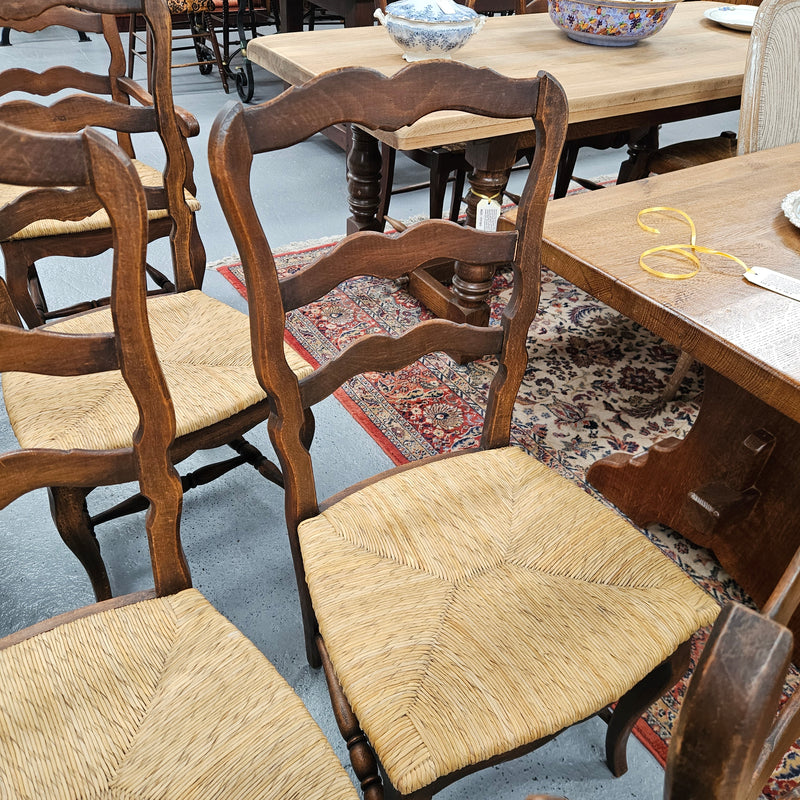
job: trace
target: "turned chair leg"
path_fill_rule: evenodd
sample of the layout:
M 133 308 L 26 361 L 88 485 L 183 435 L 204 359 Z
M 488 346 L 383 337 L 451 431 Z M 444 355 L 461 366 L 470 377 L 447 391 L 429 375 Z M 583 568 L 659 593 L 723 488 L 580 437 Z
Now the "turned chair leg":
M 77 488 L 52 487 L 48 489 L 52 517 L 62 539 L 79 560 L 88 574 L 97 600 L 102 601 L 112 597 L 111 587 L 105 565 L 101 556 L 99 544 L 96 538 L 86 502 L 86 498 L 91 489 Z
M 691 649 L 691 641 L 687 640 L 668 658 L 648 674 L 619 700 L 609 721 L 606 739 L 606 762 L 613 775 L 619 777 L 627 772 L 627 742 L 632 729 L 641 716 L 655 701 L 676 684 L 689 668 Z

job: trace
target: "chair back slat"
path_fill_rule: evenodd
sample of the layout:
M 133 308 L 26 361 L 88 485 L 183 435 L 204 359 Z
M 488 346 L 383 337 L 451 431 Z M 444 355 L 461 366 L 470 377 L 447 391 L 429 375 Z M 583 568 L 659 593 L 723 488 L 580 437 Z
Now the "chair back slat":
M 32 187 L 25 204 L 0 206 L 0 228 L 8 229 L 8 218 L 26 225 L 38 213 L 57 219 L 74 215 L 67 202 L 55 203 L 53 198 L 69 196 L 67 191 L 48 188 L 55 186 L 78 186 L 77 195 L 85 204 L 88 189 L 95 195 L 95 206 L 104 208 L 110 220 L 114 250 L 111 307 L 112 331 L 91 335 L 60 333 L 47 329 L 22 330 L 14 320 L 0 326 L 0 365 L 3 371 L 36 373 L 60 378 L 119 369 L 138 409 L 139 423 L 132 437 L 132 446 L 113 451 L 21 449 L 0 455 L 0 508 L 31 489 L 55 486 L 93 486 L 138 479 L 143 494 L 150 500 L 147 523 L 157 593 L 166 593 L 191 583 L 179 539 L 179 519 L 183 488 L 168 455 L 176 432 L 174 410 L 150 333 L 146 299 L 147 207 L 143 188 L 133 165 L 117 145 L 93 129 L 67 134 L 44 134 L 0 124 L 0 182 Z M 56 408 L 42 412 L 59 413 Z M 4 288 L 0 296 L 9 297 Z
M 97 372 L 119 369 L 115 338 L 112 333 L 79 336 L 38 329 L 28 331 L 20 329 L 4 329 L 2 336 L 3 348 L 0 354 L 0 372 L 15 371 L 58 376 L 73 376 L 86 374 L 86 364 L 92 364 Z M 54 361 L 53 354 L 57 350 L 59 354 L 58 359 Z
M 68 132 L 79 130 L 86 125 L 87 118 L 92 120 L 92 126 L 128 133 L 152 132 L 157 126 L 157 115 L 154 109 L 129 106 L 111 101 L 106 101 L 90 95 L 73 95 L 46 107 L 27 101 L 13 101 L 0 106 L 0 122 L 46 132 Z
M 2 12 L 4 20 L 11 22 L 31 19 L 45 14 L 51 16 L 62 13 L 51 10 L 56 6 L 63 5 L 57 0 L 4 0 Z M 134 12 L 141 13 L 146 0 L 83 0 L 70 5 L 78 10 L 84 12 L 93 12 L 98 14 L 127 15 Z M 47 23 L 63 25 L 69 27 L 81 24 L 78 18 L 72 15 L 60 15 L 58 23 Z
M 397 370 L 410 364 L 427 354 L 441 351 L 455 359 L 475 354 L 494 355 L 500 353 L 503 343 L 503 332 L 500 327 L 486 328 L 463 324 L 459 325 L 445 320 L 431 320 L 412 328 L 402 336 L 367 335 L 357 340 L 334 359 L 326 363 L 300 383 L 302 402 L 307 406 L 312 406 L 331 394 L 350 378 L 362 373 L 378 371 L 385 372 Z
M 0 15 L 0 27 L 12 27 L 16 30 L 28 33 L 34 33 L 50 26 L 56 25 L 82 31 L 86 33 L 103 34 L 103 22 L 100 14 L 62 6 L 54 8 L 49 8 L 32 17 L 16 17 L 10 16 L 13 12 L 13 7 L 4 2 Z M 26 5 L 23 13 L 30 14 L 32 10 Z
M 393 239 L 377 232 L 363 232 L 345 239 L 329 253 L 324 254 L 298 274 L 287 277 L 281 284 L 284 308 L 288 311 L 318 299 L 352 275 L 352 262 L 364 265 L 364 275 L 390 279 L 400 278 L 429 260 L 428 254 L 432 246 L 448 251 L 452 258 L 483 265 L 501 265 L 513 261 L 517 242 L 517 231 L 488 233 L 450 223 L 442 225 L 433 220 L 414 226 Z
M 524 118 L 537 106 L 539 86 L 535 81 L 509 79 L 487 68 L 473 68 L 474 84 L 460 87 L 456 97 L 451 82 L 460 80 L 460 62 L 436 61 L 416 64 L 424 71 L 415 73 L 405 69 L 390 78 L 371 69 L 341 69 L 327 73 L 328 80 L 314 80 L 290 89 L 274 101 L 247 108 L 244 113 L 252 152 L 259 153 L 291 146 L 334 124 L 350 122 L 372 130 L 392 131 L 415 122 L 424 116 L 443 109 L 465 112 L 493 118 Z M 487 97 L 495 102 L 487 103 Z
M 95 194 L 79 188 L 57 188 L 53 189 L 40 189 L 30 193 L 24 193 L 4 205 L 3 217 L 0 221 L 0 238 L 9 238 L 26 226 L 38 220 L 62 218 L 70 221 L 80 220 L 98 210 L 99 205 Z
M 45 96 L 50 95 L 57 91 L 72 89 L 99 94 L 111 94 L 111 81 L 107 75 L 86 72 L 69 66 L 60 66 L 51 68 L 40 73 L 24 68 L 13 68 L 3 72 L 0 86 L 3 96 L 12 92 L 26 92 L 33 95 Z

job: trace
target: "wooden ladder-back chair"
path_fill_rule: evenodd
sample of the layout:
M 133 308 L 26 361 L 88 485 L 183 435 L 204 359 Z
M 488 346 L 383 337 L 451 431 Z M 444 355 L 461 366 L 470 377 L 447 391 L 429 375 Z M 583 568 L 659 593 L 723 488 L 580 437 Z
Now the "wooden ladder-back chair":
M 254 365 L 273 406 L 269 428 L 285 476 L 287 525 L 294 557 L 310 663 L 324 666 L 337 718 L 367 799 L 383 796 L 374 753 L 394 790 L 407 797 L 426 798 L 460 776 L 534 748 L 562 730 L 620 700 L 610 722 L 607 744 L 610 764 L 617 773 L 625 772 L 625 742 L 638 715 L 685 672 L 691 633 L 714 619 L 719 608 L 700 588 L 622 517 L 509 442 L 514 403 L 527 363 L 526 338 L 539 302 L 541 237 L 545 211 L 567 125 L 567 103 L 562 87 L 545 72 L 530 80 L 516 80 L 459 63 L 434 61 L 411 65 L 390 78 L 365 69 L 342 69 L 324 75 L 257 107 L 229 104 L 217 117 L 208 142 L 212 177 L 244 263 L 249 296 Z M 280 280 L 248 187 L 253 156 L 294 144 L 335 123 L 350 122 L 371 130 L 393 130 L 446 108 L 500 118 L 533 117 L 537 134 L 535 154 L 513 231 L 488 233 L 441 220 L 422 221 L 395 238 L 375 232 L 355 233 L 296 275 Z M 427 353 L 443 352 L 454 358 L 490 354 L 499 360 L 488 398 L 480 447 L 401 466 L 319 505 L 309 451 L 303 443 L 304 411 L 357 373 L 399 369 Z M 348 278 L 363 274 L 393 280 L 439 257 L 513 267 L 513 291 L 497 324 L 482 328 L 438 319 L 423 321 L 398 338 L 366 333 L 308 377 L 298 377 L 275 349 L 283 340 L 285 312 L 317 299 Z
M 800 733 L 798 700 L 792 698 L 778 711 L 779 704 L 792 654 L 793 636 L 786 627 L 768 616 L 732 602 L 722 610 L 695 669 L 684 698 L 672 736 L 665 769 L 664 800 L 757 800 L 774 768 Z M 567 800 L 553 795 L 531 795 L 526 800 Z M 797 796 L 793 789 L 781 794 L 779 800 L 788 800 Z
M 137 409 L 127 445 L 111 450 L 22 449 L 0 455 L 0 508 L 32 489 L 60 483 L 95 482 L 110 471 L 139 482 L 151 505 L 145 520 L 156 588 L 76 610 L 0 639 L 0 783 L 4 800 L 66 797 L 213 798 L 330 798 L 356 800 L 356 791 L 324 737 L 296 695 L 252 643 L 193 589 L 180 542 L 181 483 L 169 459 L 176 423 L 169 392 L 148 327 L 144 266 L 147 238 L 146 199 L 135 168 L 119 148 L 96 131 L 50 135 L 26 132 L 0 124 L 0 181 L 51 187 L 0 209 L 0 229 L 5 235 L 30 222 L 97 207 L 98 198 L 109 218 L 114 244 L 114 272 L 111 325 L 89 335 L 65 335 L 51 327 L 31 331 L 22 329 L 4 283 L 0 278 L 0 369 L 36 372 L 57 381 L 79 374 L 120 370 Z
M 190 114 L 174 106 L 169 67 L 170 17 L 163 0 L 87 0 L 67 6 L 55 0 L 7 0 L 0 9 L 0 25 L 31 32 L 58 25 L 103 36 L 109 50 L 109 71 L 95 74 L 67 64 L 38 73 L 33 65 L 0 72 L 0 98 L 13 92 L 52 99 L 49 108 L 27 100 L 14 100 L 0 104 L 0 121 L 42 131 L 69 132 L 93 124 L 110 130 L 130 158 L 136 158 L 131 134 L 156 133 L 163 148 L 165 163 L 158 168 L 134 161 L 148 195 L 149 240 L 170 236 L 175 285 L 180 289 L 201 285 L 206 259 L 194 216 L 200 205 L 194 197 L 193 162 L 186 138 L 199 134 L 198 123 Z M 6 264 L 6 278 L 13 300 L 29 327 L 101 303 L 106 299 L 60 309 L 48 309 L 36 263 L 47 256 L 85 257 L 105 252 L 112 243 L 106 215 L 103 211 L 82 220 L 44 220 L 0 242 Z M 147 90 L 125 76 L 125 57 L 115 15 L 131 12 L 143 16 L 151 32 L 152 52 Z M 151 266 L 147 270 L 164 291 L 174 290 L 173 282 Z M 15 186 L 1 185 L 0 204 L 11 203 L 18 193 Z M 65 91 L 81 92 L 63 97 Z

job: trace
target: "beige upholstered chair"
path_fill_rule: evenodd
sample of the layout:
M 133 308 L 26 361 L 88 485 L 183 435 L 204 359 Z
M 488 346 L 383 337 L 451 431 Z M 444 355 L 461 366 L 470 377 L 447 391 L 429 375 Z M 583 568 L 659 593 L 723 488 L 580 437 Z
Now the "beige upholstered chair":
M 455 61 L 413 64 L 389 79 L 371 70 L 345 69 L 320 77 L 260 106 L 230 105 L 218 115 L 208 141 L 212 176 L 243 260 L 248 288 L 255 370 L 274 404 L 269 427 L 286 481 L 286 510 L 310 661 L 324 666 L 337 718 L 367 799 L 383 795 L 375 756 L 388 779 L 387 790 L 420 800 L 465 774 L 533 749 L 564 729 L 620 700 L 608 726 L 608 761 L 617 774 L 625 771 L 625 744 L 635 720 L 687 667 L 689 636 L 717 616 L 717 604 L 626 520 L 518 448 L 509 446 L 512 411 L 527 361 L 526 337 L 538 307 L 543 219 L 566 129 L 567 101 L 559 84 L 544 72 L 536 79 L 514 80 Z M 538 143 L 513 232 L 487 233 L 442 220 L 425 220 L 394 239 L 375 232 L 355 233 L 299 273 L 280 281 L 248 187 L 252 157 L 299 142 L 331 125 L 350 121 L 369 129 L 393 130 L 443 108 L 505 118 L 533 117 Z M 489 353 L 500 361 L 489 393 L 480 447 L 398 467 L 319 505 L 309 451 L 303 442 L 305 408 L 334 392 L 343 380 L 362 372 L 395 370 L 428 353 L 442 351 L 457 359 Z M 513 264 L 513 293 L 497 324 L 481 327 L 434 319 L 415 325 L 399 338 L 366 333 L 312 374 L 301 377 L 279 356 L 286 311 L 310 303 L 355 274 L 394 279 L 436 258 L 458 258 L 474 264 Z
M 33 488 L 95 480 L 112 466 L 116 474 L 138 481 L 151 504 L 146 523 L 156 589 L 81 608 L 0 639 L 0 793 L 5 800 L 81 797 L 246 800 L 318 798 L 356 800 L 356 792 L 326 740 L 296 695 L 255 647 L 192 587 L 179 538 L 182 487 L 168 454 L 177 427 L 169 393 L 148 328 L 143 268 L 146 244 L 146 199 L 133 166 L 120 149 L 95 131 L 55 135 L 32 134 L 0 125 L 0 180 L 21 185 L 32 181 L 38 188 L 34 202 L 0 210 L 0 230 L 5 234 L 38 218 L 53 218 L 73 207 L 96 207 L 99 196 L 115 235 L 115 279 L 108 325 L 92 336 L 66 336 L 51 326 L 29 332 L 20 326 L 4 282 L 0 279 L 0 369 L 34 372 L 62 382 L 78 375 L 116 370 L 137 404 L 127 442 L 113 449 L 47 447 L 17 450 L 0 455 L 0 508 Z
M 800 49 L 796 46 L 800 38 L 800 3 L 795 0 L 765 0 L 759 7 L 749 41 L 743 86 L 738 139 L 724 134 L 720 137 L 679 143 L 659 149 L 650 158 L 647 169 L 652 173 L 662 173 L 719 159 L 784 145 L 800 141 Z
M 157 135 L 163 150 L 164 163 L 153 166 L 133 160 L 144 185 L 148 187 L 149 240 L 170 236 L 174 274 L 172 280 L 151 266 L 147 271 L 165 291 L 201 282 L 206 260 L 194 217 L 200 205 L 194 196 L 193 162 L 186 139 L 200 133 L 196 119 L 173 105 L 169 65 L 170 17 L 162 0 L 132 0 L 123 7 L 137 10 L 152 30 L 152 56 L 146 89 L 125 77 L 125 57 L 115 15 L 122 6 L 111 0 L 90 0 L 83 9 L 80 2 L 64 6 L 59 0 L 13 1 L 0 6 L 0 25 L 23 31 L 37 31 L 55 24 L 103 37 L 108 49 L 108 70 L 94 73 L 71 64 L 38 72 L 33 64 L 0 72 L 0 98 L 12 92 L 25 93 L 30 100 L 6 102 L 0 107 L 0 121 L 50 132 L 78 130 L 87 125 L 97 125 L 111 131 L 127 154 L 135 160 L 134 142 L 139 134 Z M 112 247 L 106 214 L 100 212 L 87 218 L 40 221 L 1 241 L 9 290 L 25 322 L 31 327 L 53 318 L 97 305 L 99 300 L 61 309 L 48 308 L 36 263 L 48 256 L 72 256 L 80 258 L 101 253 Z M 12 203 L 18 193 L 14 186 L 0 186 L 0 203 Z M 37 104 L 42 96 L 51 104 L 49 111 Z

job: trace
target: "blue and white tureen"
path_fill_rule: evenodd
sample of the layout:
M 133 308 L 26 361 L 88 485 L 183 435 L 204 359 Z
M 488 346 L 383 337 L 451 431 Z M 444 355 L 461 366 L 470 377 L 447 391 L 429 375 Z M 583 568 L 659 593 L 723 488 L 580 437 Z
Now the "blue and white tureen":
M 384 13 L 377 8 L 374 15 L 387 29 L 390 36 L 403 51 L 403 58 L 408 61 L 442 58 L 449 59 L 452 53 L 462 47 L 482 26 L 486 18 L 468 7 L 449 0 L 399 0 L 388 5 Z

